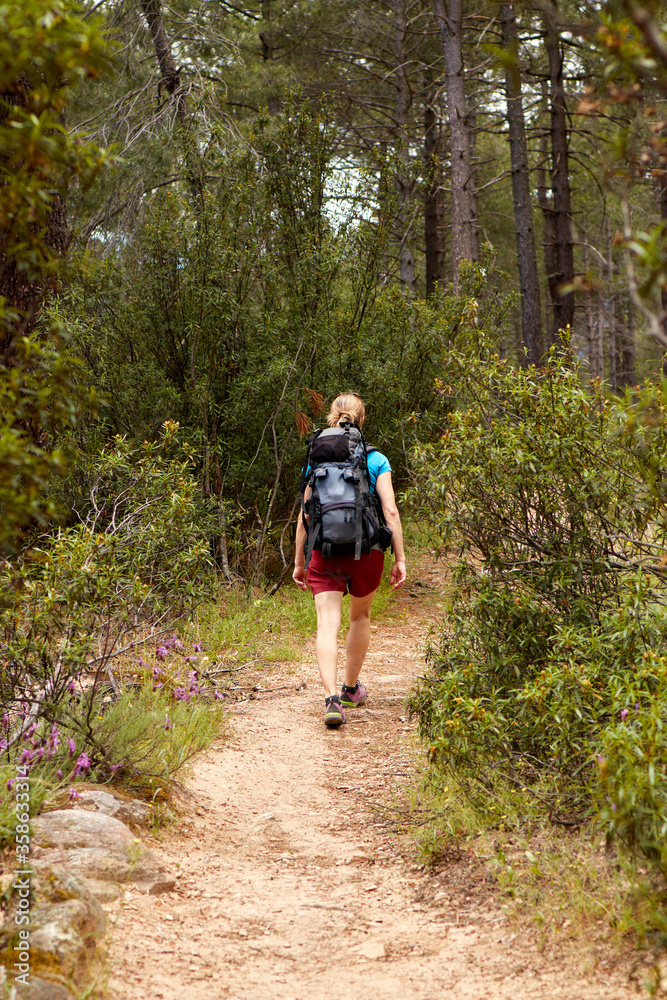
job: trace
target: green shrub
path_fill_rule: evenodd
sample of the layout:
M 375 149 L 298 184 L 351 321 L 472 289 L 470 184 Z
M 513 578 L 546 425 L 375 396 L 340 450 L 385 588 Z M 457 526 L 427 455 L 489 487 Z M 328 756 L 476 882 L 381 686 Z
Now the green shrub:
M 166 424 L 161 443 L 132 447 L 120 438 L 97 458 L 91 473 L 93 488 L 80 501 L 78 525 L 60 531 L 1 567 L 3 601 L 0 611 L 0 703 L 4 712 L 0 726 L 0 747 L 8 763 L 21 763 L 60 782 L 95 773 L 104 780 L 119 766 L 130 776 L 168 774 L 199 745 L 179 713 L 176 734 L 166 738 L 157 726 L 145 727 L 128 711 L 126 722 L 133 732 L 97 725 L 105 720 L 105 705 L 120 696 L 120 707 L 112 711 L 117 724 L 128 702 L 115 665 L 154 647 L 159 660 L 166 643 L 174 648 L 173 625 L 211 594 L 208 515 L 191 472 L 191 459 L 176 446 L 177 424 Z M 164 722 L 166 693 L 156 695 L 157 711 Z M 131 681 L 148 666 L 140 657 L 131 670 Z M 146 695 L 141 696 L 140 715 L 146 715 Z M 150 728 L 155 732 L 153 750 L 149 745 Z M 131 748 L 139 755 L 133 766 Z
M 445 542 L 460 551 L 447 617 L 430 653 L 431 671 L 410 697 L 435 769 L 452 775 L 487 822 L 500 822 L 510 801 L 515 814 L 576 824 L 600 809 L 609 832 L 662 866 L 658 845 L 664 822 L 661 755 L 663 687 L 657 655 L 667 640 L 663 555 L 665 547 L 664 384 L 649 384 L 620 400 L 605 399 L 599 384 L 584 386 L 579 368 L 565 351 L 553 354 L 546 370 L 516 369 L 493 357 L 475 363 L 468 357 L 452 357 L 447 369 L 462 405 L 450 415 L 436 443 L 416 452 L 417 502 Z

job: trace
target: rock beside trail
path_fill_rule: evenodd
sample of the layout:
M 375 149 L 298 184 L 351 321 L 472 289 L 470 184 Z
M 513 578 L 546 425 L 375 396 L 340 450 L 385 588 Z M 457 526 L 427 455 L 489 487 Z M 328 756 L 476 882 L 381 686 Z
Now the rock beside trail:
M 174 888 L 175 880 L 152 852 L 145 848 L 126 825 L 116 818 L 97 812 L 76 808 L 50 812 L 37 817 L 33 822 L 32 858 L 37 862 L 64 865 L 75 874 L 90 880 L 90 888 L 98 898 L 108 899 L 113 897 L 112 886 L 120 884 L 131 884 L 150 894 L 169 892 Z
M 151 811 L 149 805 L 137 799 L 127 799 L 121 798 L 102 789 L 84 788 L 78 795 L 77 802 L 78 808 L 90 809 L 112 817 L 130 826 L 140 826 L 148 821 Z
M 29 985 L 17 984 L 17 997 L 21 1000 L 71 1000 L 72 995 L 65 984 L 81 984 L 89 980 L 95 969 L 99 944 L 105 932 L 105 917 L 101 907 L 84 881 L 59 866 L 31 864 L 30 889 Z M 19 928 L 15 919 L 19 903 L 16 889 L 10 897 L 7 920 L 0 930 L 0 964 L 5 967 L 10 985 L 14 983 L 14 964 L 19 961 Z

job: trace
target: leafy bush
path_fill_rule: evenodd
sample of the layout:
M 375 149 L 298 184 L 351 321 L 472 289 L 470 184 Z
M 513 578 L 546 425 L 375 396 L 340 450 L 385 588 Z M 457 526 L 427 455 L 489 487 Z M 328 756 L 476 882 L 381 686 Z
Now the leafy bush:
M 446 543 L 460 550 L 447 620 L 431 652 L 432 673 L 414 691 L 411 701 L 435 768 L 449 770 L 488 822 L 498 822 L 512 800 L 517 815 L 545 815 L 560 823 L 576 823 L 601 808 L 608 830 L 662 865 L 656 850 L 664 820 L 662 805 L 661 721 L 664 699 L 659 653 L 667 637 L 667 616 L 664 609 L 665 483 L 664 384 L 650 384 L 621 400 L 606 399 L 599 384 L 584 386 L 578 365 L 564 351 L 554 354 L 545 370 L 515 369 L 493 357 L 479 363 L 453 355 L 446 370 L 463 405 L 450 414 L 437 442 L 416 452 L 418 502 Z
M 104 778 L 120 767 L 130 774 L 142 774 L 142 764 L 131 759 L 133 748 L 142 760 L 151 759 L 149 775 L 175 768 L 179 754 L 187 756 L 197 743 L 189 729 L 175 742 L 153 727 L 153 751 L 147 744 L 148 731 L 138 718 L 147 714 L 146 696 L 140 695 L 138 712 L 125 718 L 125 729 L 105 723 L 105 702 L 121 697 L 118 719 L 127 701 L 113 664 L 142 649 L 157 646 L 172 632 L 174 623 L 210 594 L 211 581 L 207 513 L 190 470 L 191 459 L 176 450 L 177 424 L 166 424 L 161 443 L 133 447 L 120 438 L 98 458 L 90 472 L 93 488 L 79 503 L 79 524 L 49 537 L 1 567 L 3 602 L 0 613 L 0 702 L 4 711 L 0 746 L 8 762 L 16 761 L 51 772 L 59 780 L 93 772 Z M 154 711 L 164 720 L 164 694 L 157 696 Z

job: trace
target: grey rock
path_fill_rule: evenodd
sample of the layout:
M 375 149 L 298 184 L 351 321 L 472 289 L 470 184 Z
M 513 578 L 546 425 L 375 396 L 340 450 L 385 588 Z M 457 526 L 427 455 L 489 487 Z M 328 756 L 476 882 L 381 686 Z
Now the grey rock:
M 32 979 L 27 990 L 22 993 L 20 988 L 17 992 L 17 999 L 22 1000 L 24 996 L 26 1000 L 74 1000 L 73 994 L 61 984 L 55 983 L 37 977 Z
M 79 794 L 77 801 L 79 807 L 94 810 L 117 819 L 126 824 L 133 826 L 141 826 L 149 820 L 151 811 L 150 806 L 137 799 L 128 800 L 101 789 L 84 788 Z
M 66 1000 L 70 995 L 58 980 L 81 982 L 86 979 L 95 960 L 96 947 L 105 931 L 105 917 L 98 901 L 94 898 L 85 882 L 66 870 L 55 866 L 31 866 L 34 872 L 29 879 L 30 885 L 29 962 L 31 984 L 20 987 L 19 997 L 31 1000 L 43 999 Z M 7 921 L 0 930 L 0 964 L 13 968 L 19 943 L 19 927 L 15 920 L 19 900 L 15 891 L 10 899 Z
M 174 888 L 175 880 L 153 854 L 143 846 L 126 825 L 116 818 L 99 813 L 76 808 L 50 812 L 36 818 L 33 822 L 32 858 L 37 862 L 65 865 L 77 875 L 92 879 L 91 886 L 94 892 L 100 883 L 132 884 L 151 894 L 169 892 Z

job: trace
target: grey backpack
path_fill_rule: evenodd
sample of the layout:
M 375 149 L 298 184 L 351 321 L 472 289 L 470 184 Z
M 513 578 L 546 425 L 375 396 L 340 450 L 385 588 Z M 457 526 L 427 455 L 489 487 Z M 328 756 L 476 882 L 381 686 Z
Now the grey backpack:
M 307 569 L 314 548 L 320 549 L 325 559 L 337 554 L 354 553 L 355 561 L 377 544 L 386 549 L 391 539 L 391 531 L 386 527 L 379 498 L 371 494 L 367 462 L 367 455 L 376 449 L 366 444 L 359 428 L 347 422 L 342 425 L 318 431 L 310 438 L 301 480 L 302 517 L 307 536 L 305 549 Z M 307 486 L 311 487 L 311 496 L 306 501 L 304 495 Z

